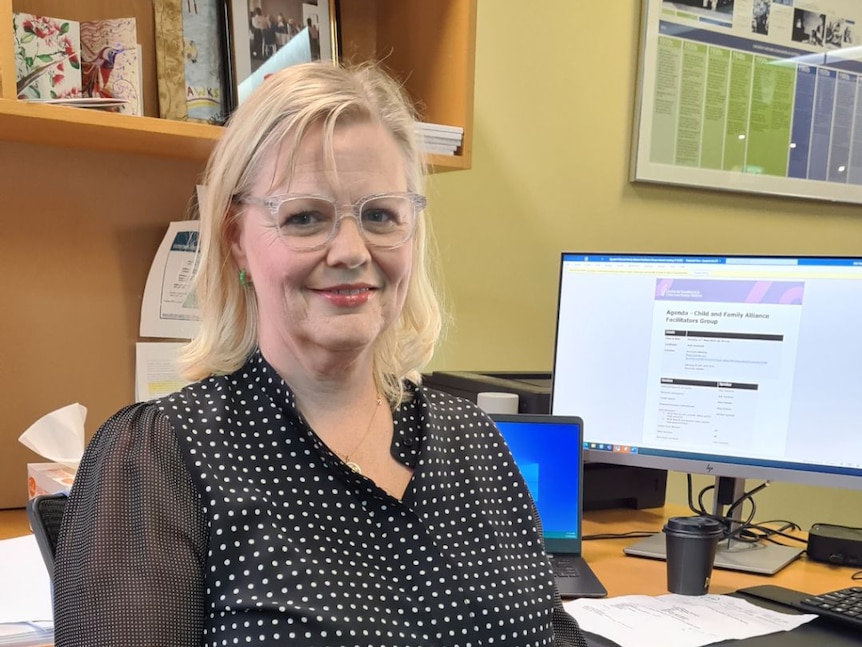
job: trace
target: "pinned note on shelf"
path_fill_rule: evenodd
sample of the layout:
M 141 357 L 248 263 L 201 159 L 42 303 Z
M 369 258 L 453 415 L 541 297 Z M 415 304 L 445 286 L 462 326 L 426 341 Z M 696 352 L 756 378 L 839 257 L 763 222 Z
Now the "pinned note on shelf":
M 171 222 L 152 263 L 145 287 L 141 310 L 140 333 L 141 337 L 152 337 L 190 339 L 196 334 L 200 318 L 193 290 L 193 282 L 198 260 L 198 237 L 199 221 Z

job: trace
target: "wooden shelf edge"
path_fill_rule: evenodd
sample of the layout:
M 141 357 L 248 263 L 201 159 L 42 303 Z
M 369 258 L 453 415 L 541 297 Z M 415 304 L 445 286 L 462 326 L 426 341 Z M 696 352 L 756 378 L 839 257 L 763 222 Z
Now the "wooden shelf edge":
M 222 131 L 221 127 L 198 123 L 174 121 L 147 117 L 121 115 L 86 109 L 49 105 L 37 105 L 15 100 L 0 99 L 0 140 L 101 151 L 147 155 L 160 157 L 206 161 Z M 467 157 L 428 154 L 425 159 L 430 173 L 467 169 L 471 166 Z
M 429 174 L 459 170 L 466 170 L 471 168 L 470 160 L 466 157 L 462 156 L 455 156 L 432 154 L 426 154 L 425 158 Z
M 205 161 L 223 130 L 218 126 L 137 116 L 128 116 L 72 107 L 29 104 L 19 100 L 0 99 L 0 140 L 93 150 L 148 155 L 163 157 Z

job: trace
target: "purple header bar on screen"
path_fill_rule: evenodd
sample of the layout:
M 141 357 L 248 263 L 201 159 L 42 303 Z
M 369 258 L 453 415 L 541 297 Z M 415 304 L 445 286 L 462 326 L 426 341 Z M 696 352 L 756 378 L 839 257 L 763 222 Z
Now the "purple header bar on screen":
M 660 278 L 656 280 L 655 299 L 661 301 L 679 301 L 733 303 L 750 303 L 784 305 L 802 305 L 804 289 L 804 281 L 768 281 L 681 279 Z

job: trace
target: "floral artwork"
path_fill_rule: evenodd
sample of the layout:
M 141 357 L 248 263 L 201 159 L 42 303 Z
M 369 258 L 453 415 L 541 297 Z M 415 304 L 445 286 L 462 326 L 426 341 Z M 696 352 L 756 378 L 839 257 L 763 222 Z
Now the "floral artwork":
M 17 95 L 19 99 L 57 99 L 79 97 L 81 92 L 80 33 L 78 22 L 23 13 L 12 13 L 16 65 Z
M 134 18 L 123 18 L 80 22 L 80 29 L 82 64 L 82 84 L 83 96 L 92 98 L 121 99 L 129 102 L 119 109 L 121 113 L 134 115 L 142 114 L 141 103 L 140 61 L 136 35 L 136 22 Z

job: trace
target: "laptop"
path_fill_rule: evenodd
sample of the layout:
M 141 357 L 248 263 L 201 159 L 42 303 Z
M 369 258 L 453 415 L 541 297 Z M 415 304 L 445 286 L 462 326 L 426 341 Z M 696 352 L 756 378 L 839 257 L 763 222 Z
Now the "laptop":
M 519 414 L 490 414 L 507 444 L 536 504 L 541 522 L 546 550 L 550 558 L 560 596 L 564 598 L 598 598 L 607 596 L 607 591 L 581 555 L 582 531 L 583 425 L 581 418 L 574 416 Z

